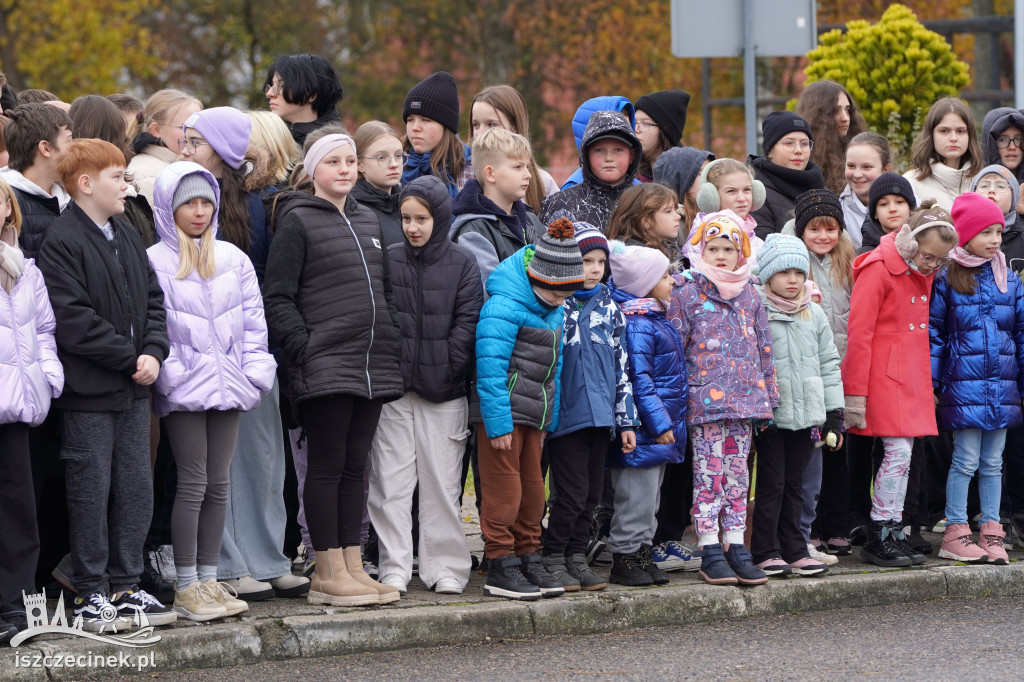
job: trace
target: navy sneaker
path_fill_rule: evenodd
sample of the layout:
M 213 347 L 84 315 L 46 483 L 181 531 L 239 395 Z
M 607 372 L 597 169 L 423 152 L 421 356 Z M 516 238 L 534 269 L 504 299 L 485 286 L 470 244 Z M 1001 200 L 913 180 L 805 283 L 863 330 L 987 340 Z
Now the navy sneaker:
M 102 592 L 96 591 L 83 597 L 79 596 L 74 599 L 72 626 L 81 621 L 82 629 L 88 632 L 107 633 L 114 633 L 125 630 L 131 627 L 130 620 L 120 616 L 118 610 Z
M 759 585 L 768 582 L 768 575 L 761 570 L 753 563 L 751 555 L 743 544 L 731 544 L 725 554 L 726 561 L 734 573 L 739 584 L 745 586 Z
M 739 581 L 737 576 L 727 561 L 721 544 L 708 544 L 701 548 L 702 562 L 698 575 L 704 581 L 713 585 L 737 585 Z
M 165 605 L 144 590 L 135 585 L 128 590 L 116 593 L 111 603 L 117 610 L 119 616 L 139 627 L 143 622 L 140 614 L 144 614 L 149 625 L 156 626 L 170 625 L 177 621 L 177 613 L 170 607 Z

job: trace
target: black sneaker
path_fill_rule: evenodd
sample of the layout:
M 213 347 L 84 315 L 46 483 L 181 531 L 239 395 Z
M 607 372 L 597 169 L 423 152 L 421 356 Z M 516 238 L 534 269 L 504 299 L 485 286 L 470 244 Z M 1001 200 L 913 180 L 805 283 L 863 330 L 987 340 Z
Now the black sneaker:
M 652 556 L 652 551 L 653 547 L 650 545 L 642 545 L 639 553 L 642 567 L 651 577 L 654 585 L 662 585 L 670 583 L 670 578 L 666 572 L 655 562 Z
M 521 556 L 522 573 L 530 583 L 538 587 L 543 597 L 547 598 L 560 596 L 565 593 L 565 588 L 546 568 L 541 556 L 535 553 L 528 553 Z
M 851 545 L 856 546 L 863 546 L 868 540 L 871 534 L 871 528 L 870 524 L 860 524 L 852 528 L 850 539 Z
M 166 606 L 147 592 L 135 585 L 131 589 L 115 594 L 111 603 L 117 610 L 119 616 L 131 622 L 133 626 L 140 627 L 145 625 L 142 620 L 140 614 L 144 614 L 149 625 L 156 626 L 170 625 L 177 621 L 177 613 L 170 607 Z
M 769 576 L 754 564 L 750 553 L 743 544 L 731 544 L 724 554 L 727 562 L 737 578 L 739 585 L 748 586 L 759 585 L 768 582 Z
M 166 579 L 161 572 L 159 562 L 159 554 L 155 553 L 145 552 L 143 572 L 140 577 L 140 587 L 161 602 L 172 602 L 174 598 L 174 582 Z
M 908 567 L 913 565 L 911 558 L 905 554 L 893 535 L 894 526 L 890 523 L 872 522 L 870 534 L 860 551 L 861 560 L 883 567 Z
M 15 626 L 19 632 L 28 629 L 28 621 L 26 613 L 24 609 L 23 610 L 3 613 L 0 613 L 0 621 L 6 622 Z M 45 623 L 48 623 L 52 621 L 53 612 L 48 607 L 45 614 L 43 614 Z
M 541 593 L 538 587 L 528 581 L 523 573 L 521 559 L 513 554 L 501 557 L 489 559 L 487 576 L 483 589 L 484 595 L 527 601 L 534 601 L 541 598 Z
M 14 624 L 1 619 L 0 620 L 0 644 L 8 641 L 14 637 L 19 632 L 18 627 Z
M 72 626 L 81 621 L 82 630 L 90 632 L 105 633 L 113 633 L 125 630 L 132 626 L 130 621 L 120 616 L 118 610 L 102 592 L 96 591 L 84 597 L 79 596 L 74 599 L 73 617 Z
M 543 557 L 543 562 L 545 567 L 550 575 L 561 584 L 566 592 L 574 592 L 581 590 L 581 584 L 579 580 L 569 572 L 565 556 L 562 554 L 551 554 Z
M 613 562 L 609 578 L 609 582 L 630 586 L 650 586 L 654 584 L 652 576 L 644 568 L 639 551 L 629 554 L 623 554 L 613 553 Z
M 570 575 L 579 581 L 582 590 L 589 591 L 601 590 L 607 588 L 608 582 L 593 572 L 588 563 L 585 554 L 579 553 L 571 555 L 567 563 L 567 569 Z
M 892 529 L 892 534 L 895 540 L 895 543 L 899 546 L 903 553 L 911 559 L 913 565 L 919 565 L 924 563 L 926 559 L 923 553 L 919 551 L 911 544 L 903 526 L 899 525 Z
M 915 526 L 911 526 L 912 529 L 910 533 L 906 535 L 907 540 L 912 548 L 919 553 L 925 555 L 931 555 L 934 550 L 932 544 L 921 535 L 919 528 Z

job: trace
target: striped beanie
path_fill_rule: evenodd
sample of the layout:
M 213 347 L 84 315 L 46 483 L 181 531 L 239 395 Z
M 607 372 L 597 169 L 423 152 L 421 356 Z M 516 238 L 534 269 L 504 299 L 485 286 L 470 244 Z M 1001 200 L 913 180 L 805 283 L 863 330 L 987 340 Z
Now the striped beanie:
M 575 234 L 575 239 L 578 244 L 581 255 L 585 255 L 591 251 L 598 249 L 602 250 L 609 256 L 609 247 L 607 238 L 599 229 L 589 223 L 583 222 L 574 222 Z
M 550 223 L 546 232 L 536 242 L 533 257 L 527 266 L 527 273 L 530 284 L 545 289 L 559 291 L 576 291 L 582 288 L 585 280 L 582 256 L 579 246 L 574 236 L 575 230 L 573 222 L 566 218 L 559 218 Z

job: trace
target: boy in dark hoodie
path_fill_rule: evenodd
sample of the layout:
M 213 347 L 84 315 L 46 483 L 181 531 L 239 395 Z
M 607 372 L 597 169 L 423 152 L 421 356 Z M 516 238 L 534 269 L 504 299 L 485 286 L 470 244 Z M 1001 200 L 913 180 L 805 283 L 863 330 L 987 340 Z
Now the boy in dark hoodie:
M 557 218 L 564 217 L 577 222 L 587 222 L 606 232 L 611 215 L 622 193 L 633 184 L 641 157 L 639 141 L 626 118 L 620 113 L 608 111 L 598 111 L 591 116 L 584 133 L 580 153 L 580 160 L 584 178 L 582 183 L 547 197 L 542 203 L 540 221 L 546 224 Z
M 543 231 L 543 226 L 523 200 L 529 185 L 532 155 L 529 142 L 525 137 L 500 128 L 493 128 L 473 139 L 472 158 L 475 179 L 470 179 L 453 201 L 452 212 L 455 217 L 449 233 L 450 240 L 472 252 L 479 267 L 482 285 L 498 264 L 523 247 L 534 242 L 536 235 Z

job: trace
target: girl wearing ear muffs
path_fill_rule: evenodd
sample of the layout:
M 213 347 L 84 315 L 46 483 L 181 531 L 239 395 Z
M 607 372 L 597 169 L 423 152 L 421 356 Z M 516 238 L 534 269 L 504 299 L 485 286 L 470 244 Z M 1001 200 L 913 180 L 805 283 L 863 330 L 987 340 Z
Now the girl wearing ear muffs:
M 693 244 L 694 237 L 709 214 L 723 210 L 732 210 L 740 220 L 740 224 L 747 236 L 750 244 L 751 256 L 755 257 L 764 242 L 754 233 L 757 226 L 756 220 L 751 216 L 751 212 L 760 208 L 765 202 L 765 189 L 763 183 L 755 179 L 751 170 L 737 160 L 726 158 L 713 161 L 704 167 L 700 175 L 696 201 L 699 210 L 683 248 L 683 255 L 688 258 L 698 247 Z

